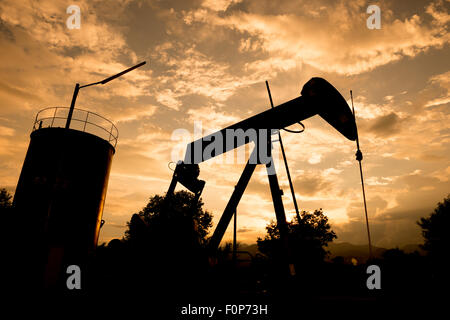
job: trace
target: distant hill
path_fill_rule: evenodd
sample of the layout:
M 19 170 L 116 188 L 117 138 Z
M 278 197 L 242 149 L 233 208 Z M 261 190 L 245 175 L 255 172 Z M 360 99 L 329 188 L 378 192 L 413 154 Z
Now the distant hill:
M 360 263 L 364 263 L 368 258 L 368 245 L 357 245 L 346 242 L 340 243 L 331 243 L 326 249 L 330 251 L 329 260 L 339 256 L 343 257 L 346 262 L 350 263 L 352 258 L 356 259 Z M 252 244 L 238 243 L 238 251 L 245 251 L 249 252 L 253 256 L 259 252 L 256 244 Z M 420 254 L 424 254 L 424 251 L 420 248 L 418 244 L 409 244 L 398 248 L 407 253 L 411 253 L 417 250 Z M 383 254 L 387 249 L 380 247 L 372 247 L 373 253 L 376 258 L 381 258 Z
M 368 245 L 357 245 L 346 242 L 341 243 L 331 243 L 326 249 L 331 252 L 329 258 L 332 259 L 338 256 L 342 256 L 345 260 L 349 260 L 353 258 L 360 262 L 364 262 L 368 259 L 369 255 L 368 249 Z M 399 248 L 406 253 L 411 253 L 417 250 L 420 254 L 424 254 L 423 250 L 419 246 L 418 244 L 409 244 Z M 372 251 L 375 258 L 381 258 L 383 254 L 387 249 L 385 248 L 373 246 Z
M 364 262 L 368 259 L 369 255 L 368 249 L 368 245 L 356 245 L 346 242 L 341 243 L 332 243 L 328 245 L 327 249 L 330 253 L 329 258 L 332 259 L 338 256 L 344 257 L 344 260 L 350 260 L 353 258 L 360 262 Z M 372 250 L 374 257 L 378 258 L 382 256 L 382 254 L 388 249 L 373 246 Z

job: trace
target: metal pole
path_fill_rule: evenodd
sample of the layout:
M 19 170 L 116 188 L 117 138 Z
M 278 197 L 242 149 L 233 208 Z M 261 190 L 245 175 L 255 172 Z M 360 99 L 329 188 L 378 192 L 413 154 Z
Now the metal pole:
M 88 110 L 86 116 L 86 117 L 83 129 L 83 132 L 85 132 L 86 125 L 88 120 L 89 112 Z
M 233 265 L 236 266 L 236 262 L 237 258 L 236 254 L 237 248 L 237 209 L 236 209 L 234 214 L 234 218 L 233 235 Z
M 112 134 L 112 131 L 114 127 L 114 124 L 112 123 L 111 122 L 112 126 L 111 124 L 110 134 L 108 140 L 108 142 L 110 142 Z
M 69 129 L 71 121 L 74 108 L 77 97 L 80 87 L 79 83 L 76 83 L 72 100 L 67 119 L 65 128 L 68 129 Z
M 359 163 L 359 165 L 361 181 L 363 197 L 364 206 L 365 212 L 366 224 L 368 236 L 369 254 L 369 258 L 372 258 L 372 249 L 370 232 L 369 225 L 367 207 L 366 200 L 364 183 L 362 167 L 362 162 L 363 156 L 361 150 L 360 152 L 359 140 L 358 131 L 356 135 L 357 150 L 356 155 L 356 159 Z M 351 99 L 352 107 L 353 114 L 355 118 L 355 122 L 356 124 L 356 119 L 354 107 L 353 103 L 353 99 L 352 90 L 350 90 Z
M 300 222 L 300 216 L 298 207 L 295 195 L 295 193 L 287 161 L 283 144 L 280 131 L 278 131 L 279 140 L 282 153 L 289 183 L 290 189 L 291 192 L 294 205 L 298 222 Z M 271 105 L 272 109 L 274 106 L 269 86 L 267 79 L 265 82 L 266 84 Z
M 277 220 L 277 224 L 280 234 L 280 238 L 283 246 L 285 262 L 286 262 L 289 268 L 289 274 L 294 277 L 295 274 L 295 268 L 292 259 L 292 255 L 289 244 L 288 235 L 288 228 L 282 198 L 283 193 L 279 186 L 277 175 L 269 172 L 269 166 L 273 165 L 273 159 L 268 163 L 266 165 L 267 172 L 275 213 Z
M 247 161 L 246 165 L 233 192 L 215 229 L 214 232 L 209 241 L 208 247 L 213 251 L 217 249 L 230 222 L 233 214 L 234 214 L 243 194 L 254 171 L 257 165 L 249 162 L 251 161 Z M 252 151 L 256 153 L 256 148 Z M 253 156 L 253 152 L 250 157 L 251 159 Z
M 50 127 L 53 127 L 53 125 L 56 115 L 58 107 L 56 107 L 54 113 Z
M 362 190 L 364 202 L 365 215 L 366 219 L 366 224 L 368 236 L 369 253 L 369 257 L 372 258 L 372 249 L 370 231 L 368 217 L 367 207 L 366 200 L 364 183 L 363 176 L 362 168 L 362 164 L 360 160 L 359 161 L 359 166 L 361 178 Z
M 114 75 L 103 80 L 98 82 L 91 83 L 86 85 L 80 86 L 79 83 L 76 84 L 69 112 L 67 119 L 66 126 L 65 128 L 67 129 L 70 127 L 70 123 L 71 121 L 74 108 L 79 89 L 86 87 L 95 85 L 100 84 L 105 84 L 110 81 L 119 77 L 147 63 L 144 61 L 115 75 Z

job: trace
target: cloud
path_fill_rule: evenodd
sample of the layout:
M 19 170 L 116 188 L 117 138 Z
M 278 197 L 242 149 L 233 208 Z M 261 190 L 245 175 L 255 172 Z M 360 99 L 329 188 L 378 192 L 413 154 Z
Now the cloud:
M 238 228 L 237 231 L 239 233 L 246 233 L 254 231 L 254 229 L 250 227 L 244 226 L 245 227 Z
M 15 132 L 16 131 L 12 128 L 7 127 L 3 126 L 0 125 L 0 136 L 13 136 Z
M 448 89 L 450 84 L 450 71 L 447 71 L 447 72 L 439 74 L 437 74 L 431 77 L 429 81 L 432 83 L 437 83 L 441 86 Z
M 433 99 L 429 101 L 425 104 L 425 107 L 430 107 L 444 105 L 450 103 L 450 97 L 446 97 L 442 98 L 439 98 Z
M 148 106 L 144 107 L 146 108 L 138 109 L 134 108 L 128 109 L 127 108 L 126 113 L 120 113 L 116 115 L 112 116 L 117 123 L 122 122 L 127 122 L 132 121 L 141 120 L 145 117 L 150 117 L 156 113 L 157 107 L 152 105 Z
M 6 30 L 12 36 L 0 39 L 0 44 L 4 49 L 0 54 L 0 71 L 11 74 L 7 81 L 0 82 L 1 101 L 7 110 L 13 111 L 12 105 L 19 100 L 24 101 L 17 106 L 24 109 L 37 109 L 46 106 L 68 104 L 74 84 L 79 81 L 83 84 L 97 81 L 124 70 L 136 59 L 136 55 L 127 45 L 124 34 L 115 26 L 101 20 L 86 1 L 82 1 L 77 4 L 81 7 L 82 25 L 80 29 L 69 30 L 65 25 L 67 3 L 63 1 L 46 1 L 37 5 L 30 1 L 24 1 L 19 4 L 13 1 L 2 1 L 0 5 L 0 19 L 2 30 Z M 108 83 L 108 89 L 91 88 L 82 90 L 79 99 L 80 107 L 86 107 L 109 114 L 107 110 L 111 107 L 110 98 L 116 96 L 132 99 L 148 95 L 147 89 L 151 72 L 145 72 L 138 69 L 118 80 Z M 120 6 L 125 4 L 121 2 L 111 5 L 120 14 Z M 62 95 L 67 96 L 67 100 L 61 100 Z M 109 10 L 107 4 L 104 10 Z
M 333 184 L 332 179 L 329 174 L 319 171 L 315 170 L 313 171 L 305 171 L 300 175 L 298 175 L 293 178 L 294 184 L 294 188 L 296 192 L 303 196 L 314 196 L 318 194 L 325 194 L 332 189 Z
M 368 197 L 367 207 L 373 244 L 380 246 L 390 247 L 414 243 L 422 243 L 420 230 L 416 223 L 420 218 L 428 215 L 442 198 L 446 195 L 445 191 L 450 187 L 449 180 L 436 178 L 435 173 L 426 173 L 419 169 L 396 177 L 381 177 L 374 179 L 366 179 L 366 193 Z M 349 218 L 347 222 L 334 226 L 341 241 L 347 241 L 360 244 L 367 237 L 365 223 L 364 207 L 360 199 L 349 202 L 346 212 Z M 394 201 L 385 197 L 389 192 Z M 442 177 L 441 170 L 438 177 Z M 381 183 L 369 183 L 375 181 Z
M 172 138 L 172 130 L 185 127 L 191 141 L 194 121 L 202 121 L 204 131 L 218 129 L 269 108 L 264 80 L 269 79 L 275 103 L 292 99 L 299 94 L 299 85 L 313 76 L 325 77 L 348 98 L 348 88 L 358 92 L 355 104 L 361 147 L 364 153 L 364 170 L 374 241 L 393 245 L 421 238 L 414 221 L 423 212 L 429 212 L 449 188 L 450 114 L 448 110 L 449 71 L 445 70 L 448 53 L 448 13 L 442 1 L 417 1 L 414 6 L 386 0 L 379 2 L 382 12 L 382 30 L 366 29 L 366 1 L 296 1 L 246 0 L 151 2 L 133 1 L 79 1 L 82 13 L 82 29 L 69 31 L 65 25 L 67 1 L 0 1 L 0 153 L 0 181 L 8 186 L 16 185 L 29 140 L 30 124 L 37 110 L 47 106 L 69 106 L 75 82 L 83 84 L 100 80 L 145 59 L 147 65 L 105 85 L 83 89 L 78 97 L 77 106 L 100 114 L 116 122 L 120 135 L 111 173 L 104 217 L 109 223 L 102 230 L 103 239 L 122 236 L 123 229 L 114 226 L 125 225 L 131 214 L 144 206 L 150 195 L 165 193 L 173 173 L 167 167 L 173 148 L 180 142 Z M 300 207 L 310 211 L 322 207 L 333 223 L 341 240 L 366 241 L 358 166 L 354 159 L 355 146 L 319 117 L 304 120 L 306 131 L 299 135 L 281 132 Z M 265 167 L 259 165 L 239 206 L 239 223 L 249 230 L 239 238 L 251 242 L 265 232 L 264 227 L 274 216 Z M 207 182 L 202 196 L 208 209 L 214 212 L 217 221 L 231 194 L 245 164 L 224 164 L 218 158 L 201 164 L 201 178 Z M 288 218 L 293 215 L 293 204 L 278 145 L 275 141 L 278 177 Z
M 388 185 L 395 179 L 391 177 L 379 177 L 373 176 L 365 180 L 365 183 L 368 185 Z
M 436 85 L 445 90 L 445 92 L 443 96 L 432 99 L 427 102 L 426 101 L 425 107 L 431 107 L 443 105 L 450 103 L 450 97 L 449 93 L 450 89 L 450 71 L 447 71 L 447 72 L 435 75 L 430 78 L 429 81 L 432 85 Z
M 308 160 L 309 163 L 312 164 L 317 164 L 321 162 L 322 155 L 320 154 L 313 153 L 309 159 Z
M 370 214 L 371 218 L 373 218 L 378 215 L 382 214 L 387 207 L 388 206 L 388 202 L 380 196 L 376 195 L 377 196 L 372 196 L 367 199 L 367 206 L 370 210 Z M 364 208 L 362 198 L 355 201 L 351 201 L 348 205 L 347 210 L 347 215 L 351 221 L 365 221 Z
M 387 103 L 373 104 L 375 103 L 367 103 L 367 98 L 362 95 L 360 95 L 354 99 L 354 103 L 355 113 L 358 121 L 358 119 L 367 120 L 371 120 L 377 118 L 381 116 L 386 116 L 394 111 L 392 107 L 389 102 L 393 99 L 389 99 Z M 347 100 L 348 105 L 351 105 L 351 100 Z
M 198 122 L 196 123 L 202 126 L 198 128 L 199 131 L 202 130 L 202 135 L 205 135 L 212 131 L 219 130 L 236 122 L 240 119 L 236 116 L 232 115 L 222 111 L 217 111 L 218 108 L 212 105 L 209 106 L 201 107 L 197 109 L 192 109 L 187 111 L 187 115 L 188 115 L 191 123 Z
M 197 50 L 195 46 L 187 47 L 180 45 L 164 44 L 166 45 L 159 47 L 159 51 L 151 56 L 165 65 L 168 69 L 160 74 L 156 79 L 156 83 L 161 83 L 166 89 L 160 89 L 157 84 L 156 90 L 160 92 L 162 102 L 167 106 L 171 105 L 175 110 L 181 106 L 178 102 L 181 97 L 194 94 L 203 96 L 212 99 L 216 102 L 223 102 L 230 98 L 236 91 L 237 89 L 263 81 L 262 74 L 251 74 L 243 77 L 231 74 L 230 66 L 226 63 L 216 61 Z
M 65 20 L 69 17 L 66 13 L 67 1 L 52 1 L 42 2 L 38 5 L 34 5 L 32 1 L 22 1 L 19 5 L 12 1 L 2 1 L 0 17 L 6 23 L 15 27 L 20 27 L 28 33 L 32 38 L 49 46 L 53 49 L 60 50 L 70 47 L 79 47 L 94 52 L 102 52 L 108 55 L 125 46 L 125 41 L 123 37 L 120 33 L 116 33 L 113 26 L 107 25 L 97 20 L 97 15 L 91 12 L 87 1 L 82 1 L 77 4 L 81 8 L 82 24 L 82 28 L 71 30 L 66 27 Z
M 400 130 L 400 126 L 402 121 L 396 113 L 393 112 L 389 114 L 378 118 L 373 122 L 369 129 L 369 131 L 374 133 L 378 136 L 384 137 L 393 135 L 393 134 L 398 132 Z
M 157 101 L 169 108 L 176 110 L 180 110 L 179 109 L 182 103 L 175 96 L 171 89 L 166 89 L 161 92 L 158 93 L 156 97 Z
M 225 11 L 231 4 L 240 2 L 243 0 L 204 0 L 202 4 L 203 7 L 208 8 L 214 11 Z
M 297 2 L 297 8 L 291 6 L 292 12 L 277 13 L 272 7 L 268 6 L 267 11 L 256 13 L 237 10 L 229 11 L 224 15 L 219 15 L 211 11 L 191 11 L 186 14 L 190 22 L 194 20 L 209 25 L 220 26 L 238 31 L 245 35 L 249 35 L 262 43 L 261 50 L 275 56 L 302 61 L 320 70 L 345 74 L 359 74 L 400 59 L 406 56 L 414 56 L 432 47 L 441 47 L 449 41 L 449 36 L 445 29 L 449 16 L 442 7 L 433 3 L 428 6 L 423 17 L 416 14 L 402 20 L 392 18 L 390 8 L 382 8 L 383 18 L 383 26 L 381 30 L 370 30 L 364 27 L 367 17 L 365 10 L 367 5 L 365 1 L 356 1 L 351 3 L 344 1 L 330 2 L 321 10 L 304 10 L 306 5 Z M 432 22 L 427 24 L 423 20 L 431 16 Z M 262 2 L 260 11 L 264 11 L 265 3 Z M 283 7 L 285 2 L 278 6 Z

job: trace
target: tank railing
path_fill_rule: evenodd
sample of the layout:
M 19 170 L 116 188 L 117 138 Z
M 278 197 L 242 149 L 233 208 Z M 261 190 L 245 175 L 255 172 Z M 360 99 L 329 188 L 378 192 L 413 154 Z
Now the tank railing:
M 118 130 L 112 122 L 96 113 L 81 109 L 76 108 L 73 116 L 72 116 L 71 129 L 72 129 L 93 134 L 107 141 L 115 148 L 117 144 L 118 136 Z M 36 116 L 32 131 L 38 130 L 42 128 L 55 127 L 60 127 L 64 128 L 67 119 L 69 108 L 65 107 L 51 107 L 40 110 L 36 115 Z M 65 111 L 64 115 L 58 115 L 58 111 Z M 94 130 L 91 130 L 95 128 L 100 129 L 100 134 Z M 78 126 L 76 124 L 80 124 L 80 128 L 72 128 Z M 75 117 L 79 114 L 84 117 Z M 96 118 L 101 121 L 95 121 Z

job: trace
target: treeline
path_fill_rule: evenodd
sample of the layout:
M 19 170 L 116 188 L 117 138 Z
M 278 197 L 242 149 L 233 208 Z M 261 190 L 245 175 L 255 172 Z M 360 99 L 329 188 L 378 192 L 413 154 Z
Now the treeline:
M 449 277 L 446 268 L 449 243 L 448 229 L 450 213 L 450 196 L 446 197 L 429 216 L 420 219 L 418 223 L 422 230 L 424 256 L 416 252 L 408 254 L 398 249 L 386 250 L 381 258 L 372 259 L 363 264 L 346 263 L 342 257 L 326 259 L 329 253 L 326 246 L 338 237 L 331 228 L 326 216 L 321 209 L 310 212 L 301 212 L 300 218 L 288 223 L 288 250 L 290 262 L 286 260 L 286 245 L 281 240 L 279 231 L 275 222 L 268 224 L 266 236 L 257 240 L 258 253 L 240 252 L 233 258 L 231 245 L 226 245 L 213 252 L 208 249 L 208 235 L 212 226 L 212 214 L 204 209 L 202 201 L 195 202 L 192 194 L 181 191 L 174 194 L 168 202 L 167 197 L 156 195 L 151 197 L 147 205 L 140 211 L 132 215 L 123 238 L 99 246 L 88 262 L 87 271 L 83 273 L 83 294 L 108 296 L 120 292 L 129 295 L 139 294 L 159 300 L 168 298 L 174 301 L 199 300 L 203 301 L 233 298 L 260 299 L 306 299 L 310 301 L 333 301 L 363 299 L 371 301 L 383 301 L 391 299 L 429 299 L 449 285 Z M 370 290 L 367 285 L 369 265 L 377 265 L 381 271 L 381 290 Z M 12 197 L 5 189 L 0 189 L 0 209 L 3 216 L 13 214 Z M 289 263 L 295 268 L 289 269 Z

